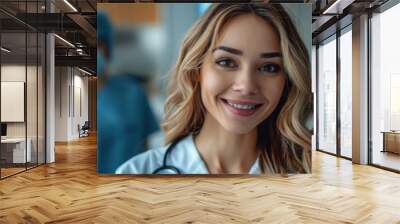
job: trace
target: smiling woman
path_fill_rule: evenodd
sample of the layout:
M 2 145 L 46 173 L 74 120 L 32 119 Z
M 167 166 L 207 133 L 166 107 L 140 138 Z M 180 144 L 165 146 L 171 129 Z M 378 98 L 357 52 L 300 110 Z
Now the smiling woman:
M 311 169 L 311 132 L 305 128 L 305 120 L 311 111 L 312 105 L 311 83 L 308 53 L 289 16 L 280 4 L 254 3 L 244 4 L 213 4 L 189 31 L 185 38 L 175 67 L 171 75 L 169 94 L 165 107 L 165 120 L 163 124 L 167 146 L 147 151 L 127 161 L 117 169 L 117 173 L 133 174 L 166 173 L 195 174 L 268 174 L 309 173 Z

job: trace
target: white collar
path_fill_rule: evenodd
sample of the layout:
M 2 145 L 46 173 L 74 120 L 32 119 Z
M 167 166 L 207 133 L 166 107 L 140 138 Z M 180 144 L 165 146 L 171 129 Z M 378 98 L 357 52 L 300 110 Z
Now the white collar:
M 174 150 L 172 150 L 171 155 L 167 158 L 170 164 L 175 166 L 182 171 L 183 174 L 209 174 L 208 170 L 205 163 L 201 157 L 199 152 L 195 145 L 194 140 L 194 135 L 189 135 L 184 138 L 176 145 Z M 259 156 L 250 169 L 249 174 L 257 175 L 261 174 L 261 171 L 259 161 Z

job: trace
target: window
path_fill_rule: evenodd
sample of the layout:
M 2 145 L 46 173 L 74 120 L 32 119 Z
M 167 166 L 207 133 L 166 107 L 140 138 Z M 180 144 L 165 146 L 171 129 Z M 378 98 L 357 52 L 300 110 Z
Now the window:
M 317 54 L 318 54 L 318 142 L 317 149 L 332 153 L 336 153 L 336 83 L 336 36 L 333 36 L 319 46 Z
M 340 155 L 345 157 L 352 158 L 352 37 L 351 26 L 347 27 L 349 28 L 344 29 L 340 37 L 340 102 Z
M 371 126 L 372 153 L 371 155 L 373 164 L 397 170 L 400 170 L 400 102 L 399 98 L 400 94 L 400 64 L 398 58 L 398 52 L 400 52 L 400 30 L 396 28 L 400 19 L 400 4 L 399 4 L 379 14 L 375 14 L 371 19 L 371 74 L 371 100 L 370 98 L 371 109 L 370 113 L 372 125 Z

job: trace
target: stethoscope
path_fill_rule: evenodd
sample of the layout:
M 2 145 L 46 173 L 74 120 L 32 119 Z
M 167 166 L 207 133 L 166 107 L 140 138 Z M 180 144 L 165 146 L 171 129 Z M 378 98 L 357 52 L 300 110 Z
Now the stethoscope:
M 181 174 L 181 171 L 176 167 L 171 165 L 167 165 L 167 158 L 168 156 L 172 151 L 176 145 L 180 140 L 181 139 L 178 139 L 172 143 L 167 149 L 164 155 L 163 162 L 162 166 L 161 166 L 152 172 L 152 174 Z M 162 171 L 172 171 L 172 173 L 168 172 L 166 173 L 162 173 Z

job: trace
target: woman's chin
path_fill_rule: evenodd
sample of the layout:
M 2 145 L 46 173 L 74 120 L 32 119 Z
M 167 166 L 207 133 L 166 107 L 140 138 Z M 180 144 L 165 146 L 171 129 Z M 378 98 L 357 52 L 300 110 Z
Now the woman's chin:
M 252 132 L 255 128 L 256 127 L 250 126 L 252 127 L 247 127 L 247 125 L 243 125 L 237 124 L 239 125 L 230 124 L 228 125 L 224 125 L 224 129 L 228 132 L 233 134 L 242 135 L 248 134 Z

